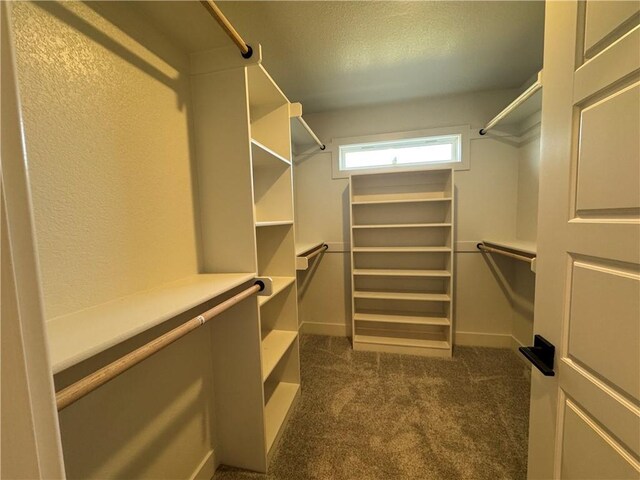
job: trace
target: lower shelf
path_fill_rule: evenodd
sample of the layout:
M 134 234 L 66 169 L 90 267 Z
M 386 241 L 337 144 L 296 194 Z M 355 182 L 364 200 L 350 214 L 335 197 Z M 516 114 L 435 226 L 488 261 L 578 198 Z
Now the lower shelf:
M 281 382 L 276 387 L 270 397 L 265 406 L 265 420 L 266 442 L 267 451 L 269 451 L 278 437 L 283 425 L 284 425 L 293 405 L 299 395 L 300 385 L 291 383 Z
M 363 313 L 355 313 L 354 318 L 355 321 L 377 322 L 382 323 L 407 324 L 424 325 L 447 326 L 451 324 L 448 318 L 444 316 L 430 316 L 408 315 L 400 312 L 396 313 Z
M 380 335 L 376 335 L 374 331 L 367 329 L 365 335 L 361 334 L 354 335 L 353 340 L 353 346 L 354 350 L 376 351 L 391 353 L 400 353 L 424 356 L 438 356 L 447 357 L 451 355 L 451 346 L 444 333 L 435 333 L 418 337 L 384 336 Z
M 272 294 L 269 296 L 258 296 L 258 303 L 260 307 L 272 299 L 286 288 L 291 285 L 295 282 L 295 277 L 271 276 L 272 282 Z
M 262 353 L 263 375 L 263 381 L 267 379 L 297 337 L 297 331 L 272 330 L 266 335 L 262 341 Z

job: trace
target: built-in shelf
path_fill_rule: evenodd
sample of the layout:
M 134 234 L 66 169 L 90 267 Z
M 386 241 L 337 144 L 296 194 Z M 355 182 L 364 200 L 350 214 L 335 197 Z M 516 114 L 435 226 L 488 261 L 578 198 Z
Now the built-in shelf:
M 49 340 L 49 349 L 53 373 L 57 373 L 158 325 L 188 310 L 223 294 L 255 277 L 254 273 L 240 274 L 206 274 L 194 275 L 148 290 L 137 293 L 66 315 L 53 318 L 47 321 L 47 332 Z
M 359 321 L 379 323 L 388 323 L 405 324 L 424 325 L 447 326 L 451 324 L 448 318 L 443 316 L 428 316 L 408 315 L 407 312 L 387 313 L 362 313 L 356 312 L 354 315 L 354 320 Z
M 275 226 L 288 225 L 292 225 L 294 221 L 288 220 L 274 220 L 272 221 L 257 221 L 255 225 L 257 226 L 255 227 L 266 227 Z
M 413 228 L 442 228 L 451 227 L 451 223 L 421 223 L 417 224 L 384 224 L 378 225 L 374 224 L 368 225 L 353 225 L 353 229 L 390 229 Z
M 366 291 L 354 291 L 354 298 L 367 299 L 379 299 L 398 300 L 421 301 L 449 302 L 450 298 L 449 294 L 437 293 L 407 292 Z
M 435 339 L 412 338 L 386 337 L 381 336 L 355 335 L 354 338 L 354 342 L 359 343 L 407 347 L 430 348 L 441 349 L 446 350 L 450 349 L 450 344 L 444 337 L 444 335 L 437 335 Z
M 492 246 L 504 248 L 517 252 L 524 253 L 530 255 L 537 255 L 537 247 L 536 242 L 532 241 L 520 240 L 483 240 L 483 243 L 488 246 Z
M 421 198 L 417 197 L 415 198 L 392 198 L 376 199 L 362 200 L 352 201 L 352 205 L 384 204 L 399 203 L 412 203 L 435 202 L 451 202 L 451 197 L 431 197 Z
M 427 247 L 417 246 L 410 246 L 405 247 L 353 247 L 352 250 L 355 253 L 383 253 L 387 252 L 392 253 L 411 253 L 418 252 L 416 253 L 437 252 L 451 252 L 451 248 L 442 246 Z
M 263 381 L 267 379 L 297 337 L 297 331 L 272 330 L 262 339 L 262 351 Z
M 402 269 L 353 269 L 353 276 L 380 276 L 403 277 L 428 277 L 447 278 L 451 276 L 450 272 L 446 270 L 424 270 Z
M 275 166 L 280 166 L 284 168 L 291 166 L 291 162 L 282 156 L 275 152 L 253 138 L 251 141 L 252 155 L 252 160 L 254 168 L 269 168 Z
M 284 290 L 295 282 L 295 277 L 287 277 L 269 276 L 272 280 L 272 294 L 268 296 L 262 296 L 258 297 L 258 304 L 261 306 L 268 302 Z
M 282 382 L 278 384 L 265 406 L 265 428 L 266 446 L 268 451 L 271 449 L 297 397 L 299 395 L 300 385 L 292 383 Z

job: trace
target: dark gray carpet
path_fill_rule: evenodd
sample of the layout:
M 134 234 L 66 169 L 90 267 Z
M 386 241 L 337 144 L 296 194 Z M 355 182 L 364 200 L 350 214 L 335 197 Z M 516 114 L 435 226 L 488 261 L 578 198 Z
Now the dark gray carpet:
M 302 396 L 271 462 L 269 474 L 263 475 L 222 467 L 216 472 L 215 480 L 239 479 L 294 480 L 312 479 L 357 480 L 416 479 L 434 480 L 465 479 L 471 480 L 526 479 L 526 471 L 529 389 L 525 364 L 509 349 L 457 347 L 451 360 L 353 351 L 347 338 L 304 335 L 301 342 Z

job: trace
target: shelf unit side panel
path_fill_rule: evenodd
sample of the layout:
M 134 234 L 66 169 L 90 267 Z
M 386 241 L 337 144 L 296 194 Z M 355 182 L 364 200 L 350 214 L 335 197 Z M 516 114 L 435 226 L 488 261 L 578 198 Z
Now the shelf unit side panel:
M 257 271 L 255 243 L 253 192 L 250 152 L 250 136 L 246 70 L 242 68 L 203 75 L 196 75 L 191 78 L 193 100 L 194 140 L 198 174 L 198 191 L 200 223 L 202 242 L 202 267 L 204 272 L 223 272 L 227 271 L 246 272 Z

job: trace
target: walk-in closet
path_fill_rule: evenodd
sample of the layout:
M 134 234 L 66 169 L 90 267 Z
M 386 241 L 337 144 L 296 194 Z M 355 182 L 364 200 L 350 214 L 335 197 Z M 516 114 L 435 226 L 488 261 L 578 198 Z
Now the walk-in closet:
M 1 240 L 2 270 L 0 479 L 430 480 L 533 479 L 632 480 L 640 477 L 640 3 L 634 0 L 500 1 L 55 1 L 1 1 Z

